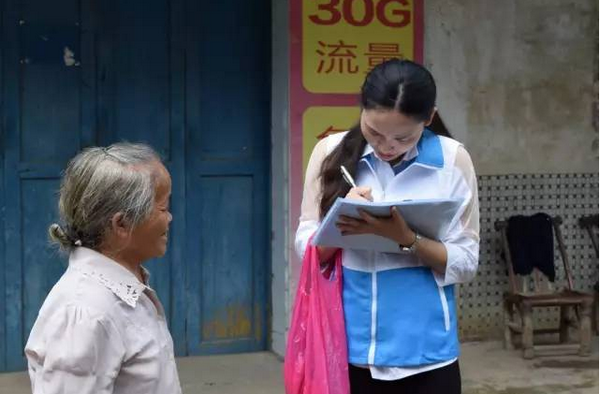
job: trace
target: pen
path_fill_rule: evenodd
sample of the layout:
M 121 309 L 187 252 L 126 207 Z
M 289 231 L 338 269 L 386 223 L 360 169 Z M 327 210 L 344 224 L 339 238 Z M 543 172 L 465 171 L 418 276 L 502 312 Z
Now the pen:
M 350 174 L 347 170 L 342 164 L 340 167 L 340 168 L 342 175 L 344 179 L 351 187 L 356 188 L 357 186 L 354 180 Z

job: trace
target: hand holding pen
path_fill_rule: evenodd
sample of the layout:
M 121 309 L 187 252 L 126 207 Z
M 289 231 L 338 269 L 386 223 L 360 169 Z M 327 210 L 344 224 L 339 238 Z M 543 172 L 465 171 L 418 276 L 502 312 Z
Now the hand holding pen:
M 375 234 L 393 240 L 402 246 L 413 245 L 416 241 L 417 235 L 407 224 L 396 207 L 391 207 L 389 217 L 376 217 L 361 209 L 359 209 L 360 218 L 346 216 L 342 215 L 336 225 L 343 235 Z M 366 201 L 372 201 L 371 187 L 358 187 L 353 178 L 344 166 L 341 166 L 341 172 L 345 181 L 352 187 L 345 198 Z
M 353 178 L 346 168 L 342 165 L 340 168 L 342 175 L 343 179 L 352 187 L 345 197 L 351 199 L 363 201 L 374 201 L 371 193 L 372 189 L 369 187 L 361 187 L 357 186 Z

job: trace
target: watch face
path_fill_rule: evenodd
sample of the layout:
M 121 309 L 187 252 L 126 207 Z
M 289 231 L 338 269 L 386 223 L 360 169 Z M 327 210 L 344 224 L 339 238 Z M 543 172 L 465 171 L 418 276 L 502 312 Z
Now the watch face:
M 417 244 L 422 238 L 419 233 L 415 233 L 415 240 L 413 244 L 407 247 L 408 246 L 399 245 L 400 251 L 404 253 L 410 254 L 415 253 L 417 245 Z

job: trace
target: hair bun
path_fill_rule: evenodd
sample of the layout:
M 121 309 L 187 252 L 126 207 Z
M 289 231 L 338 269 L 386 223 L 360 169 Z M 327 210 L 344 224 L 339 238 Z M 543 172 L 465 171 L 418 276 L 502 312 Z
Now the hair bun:
M 55 223 L 49 226 L 48 232 L 51 239 L 56 242 L 59 243 L 62 248 L 68 248 L 72 246 L 72 242 L 62 227 L 58 224 Z

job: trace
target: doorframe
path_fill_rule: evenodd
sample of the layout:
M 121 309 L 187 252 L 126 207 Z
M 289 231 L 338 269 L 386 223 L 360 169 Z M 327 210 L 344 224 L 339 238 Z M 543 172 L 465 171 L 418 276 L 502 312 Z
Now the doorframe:
M 285 347 L 292 297 L 289 284 L 290 268 L 291 238 L 292 218 L 290 218 L 289 199 L 289 89 L 289 0 L 271 0 L 271 82 L 271 208 L 271 333 L 270 350 L 282 358 L 285 353 Z

